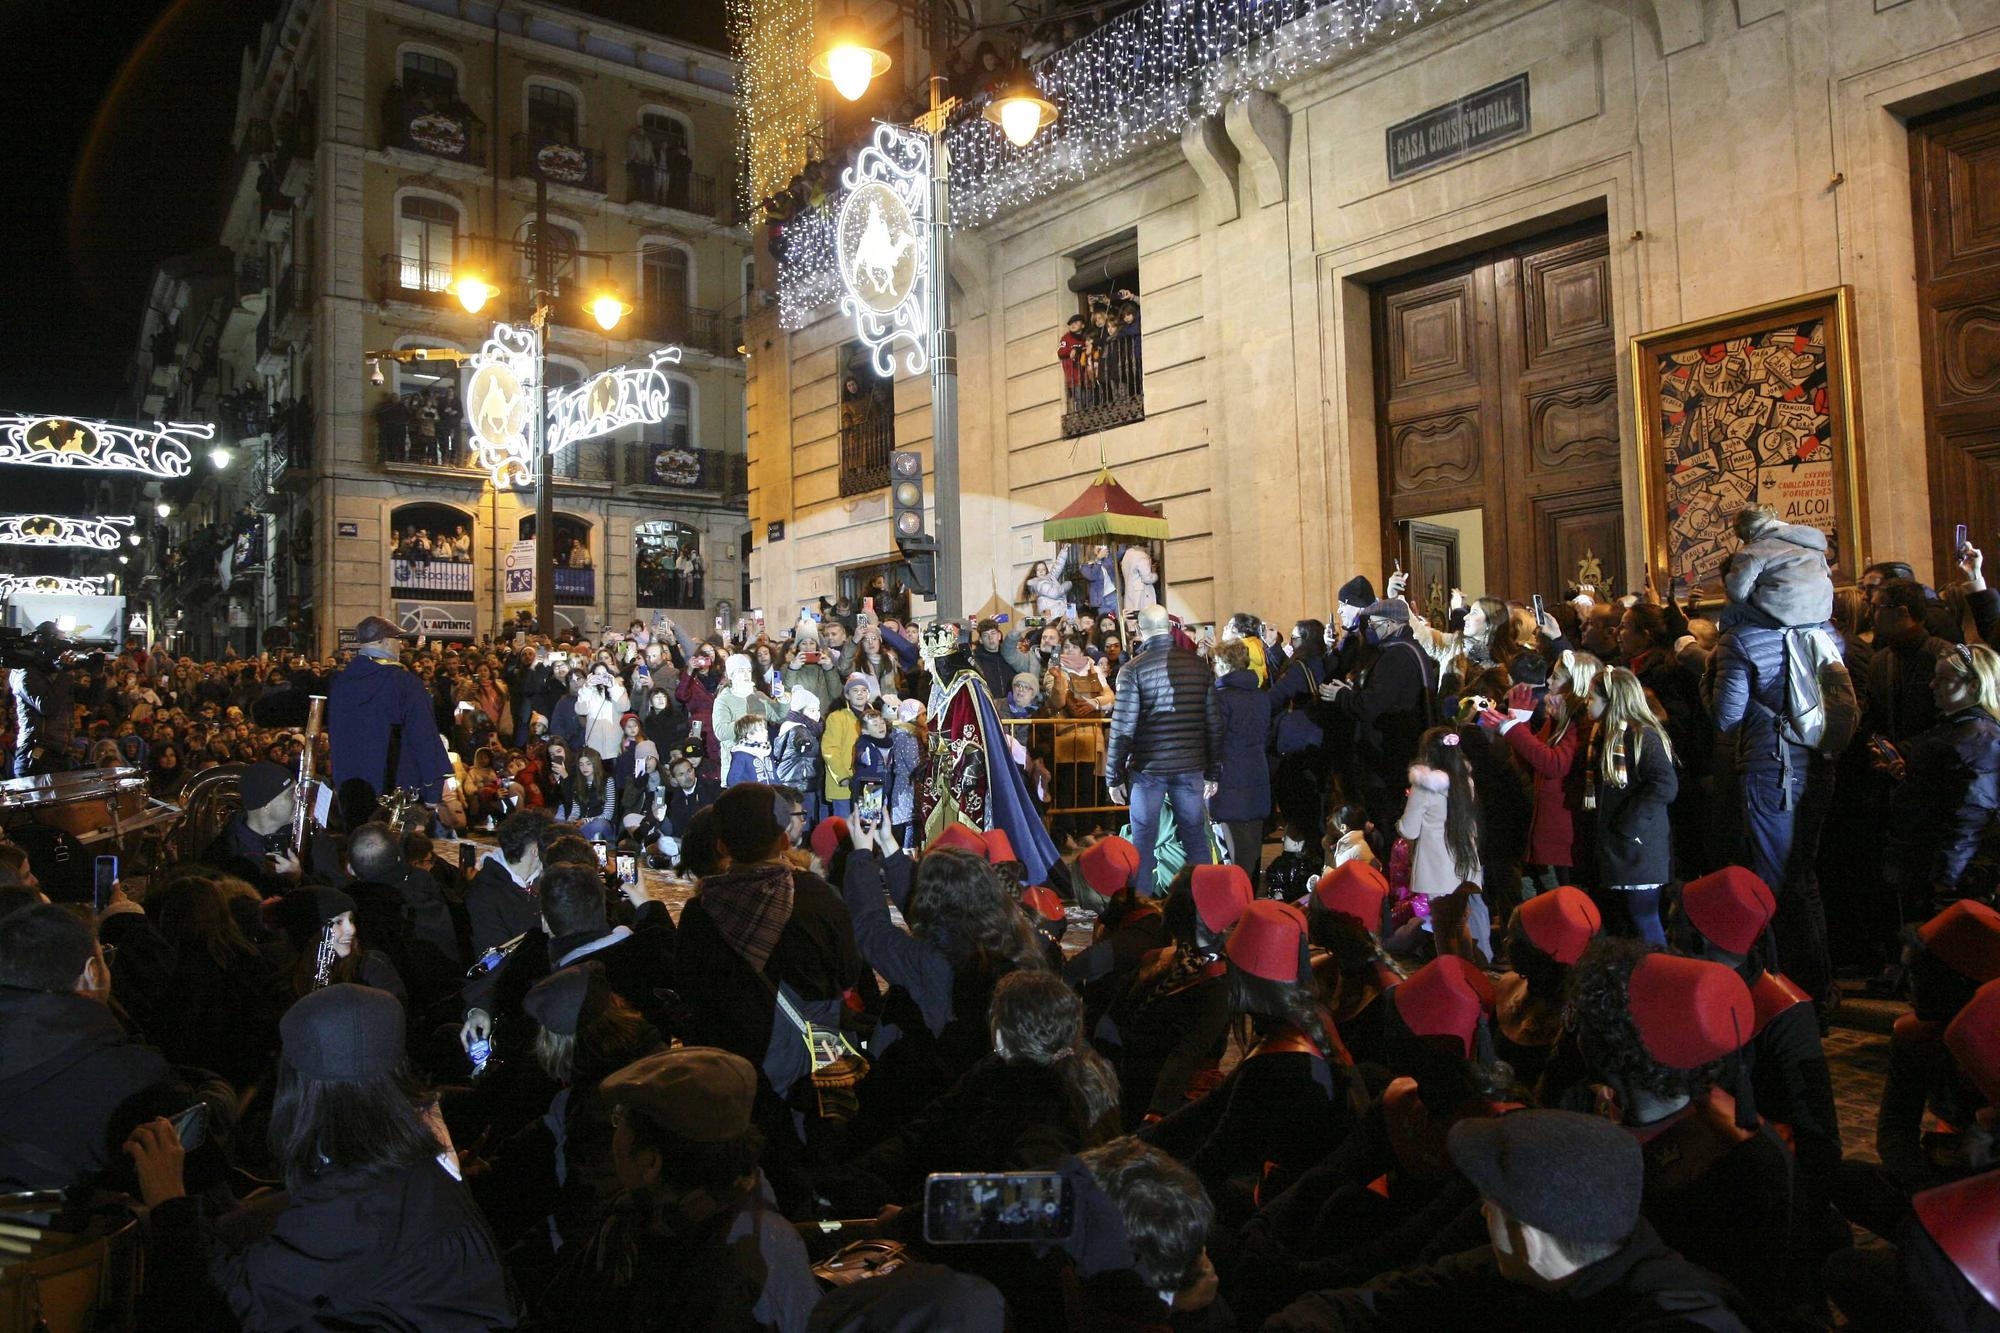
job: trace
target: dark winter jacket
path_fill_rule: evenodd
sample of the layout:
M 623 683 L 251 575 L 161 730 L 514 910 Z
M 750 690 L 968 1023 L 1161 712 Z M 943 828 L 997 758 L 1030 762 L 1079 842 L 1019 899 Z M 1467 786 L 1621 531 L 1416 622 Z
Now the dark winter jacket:
M 1902 746 L 1907 775 L 1892 795 L 1888 827 L 1892 842 L 1909 865 L 1928 878 L 1921 882 L 1939 886 L 1956 886 L 2000 806 L 2000 723 L 1976 706 L 1950 715 Z
M 1627 782 L 1622 788 L 1603 780 L 1601 769 L 1597 769 L 1597 802 L 1596 819 L 1599 880 L 1605 886 L 1664 885 L 1672 876 L 1669 808 L 1679 790 L 1679 776 L 1656 732 L 1644 731 L 1633 755 L 1628 747 Z M 1600 729 L 1593 749 L 1610 742 Z M 1592 754 L 1590 762 L 1596 766 L 1597 756 Z
M 443 779 L 451 771 L 446 750 L 433 715 L 430 696 L 421 679 L 403 667 L 358 655 L 336 676 L 329 693 L 328 720 L 334 786 L 359 777 L 381 796 L 397 786 L 417 788 L 428 803 L 440 800 Z
M 772 755 L 777 782 L 807 793 L 817 793 L 820 789 L 820 730 L 819 723 L 794 709 L 778 728 L 773 738 Z
M 0 1190 L 62 1188 L 93 1182 L 125 1162 L 120 1146 L 138 1122 L 186 1109 L 185 1096 L 176 1101 L 167 1060 L 159 1051 L 124 1032 L 105 1005 L 82 996 L 0 987 L 0 1126 Z
M 1343 1330 L 1372 1333 L 1489 1333 L 1498 1329 L 1533 1329 L 1550 1333 L 1679 1333 L 1746 1333 L 1750 1325 L 1736 1313 L 1743 1301 L 1725 1282 L 1676 1255 L 1644 1221 L 1619 1252 L 1586 1268 L 1558 1289 L 1546 1291 L 1502 1277 L 1490 1247 L 1458 1254 L 1423 1267 L 1388 1273 L 1361 1288 L 1314 1293 L 1298 1300 L 1263 1325 L 1267 1333 Z
M 497 852 L 484 858 L 466 889 L 465 904 L 471 927 L 471 945 L 474 956 L 541 925 L 541 906 L 538 891 L 532 886 L 524 888 L 518 884 Z
M 1211 818 L 1224 822 L 1261 820 L 1271 812 L 1270 772 L 1266 756 L 1266 743 L 1274 697 L 1258 688 L 1255 674 L 1247 669 L 1229 672 L 1216 683 L 1216 697 L 1222 720 L 1221 774 L 1217 793 L 1210 803 Z M 1288 674 L 1302 677 L 1303 670 Z
M 1223 718 L 1211 670 L 1195 653 L 1174 647 L 1166 635 L 1149 640 L 1121 669 L 1112 714 L 1107 761 L 1107 780 L 1121 787 L 1142 773 L 1160 776 L 1200 771 L 1208 781 L 1220 781 L 1224 746 Z
M 1724 635 L 1715 649 L 1704 685 L 1704 701 L 1718 731 L 1734 734 L 1737 771 L 1774 782 L 1781 771 L 1804 768 L 1810 755 L 1801 747 L 1790 745 L 1779 738 L 1778 721 L 1784 707 L 1786 678 L 1784 631 L 1745 624 Z
M 179 1317 L 219 1293 L 245 1329 L 362 1328 L 479 1331 L 515 1327 L 517 1315 L 493 1235 L 464 1187 L 433 1159 L 373 1177 L 332 1177 L 290 1194 L 269 1235 L 233 1251 L 212 1236 L 201 1204 L 189 1197 L 165 1202 L 152 1212 L 147 1268 L 149 1309 Z
M 1931 688 L 1937 657 L 1953 650 L 1950 642 L 1929 634 L 1914 645 L 1897 646 L 1876 640 L 1865 693 L 1862 697 L 1862 734 L 1880 734 L 1899 744 L 1928 730 L 1939 718 Z
M 1401 793 L 1408 768 L 1416 760 L 1419 740 L 1432 721 L 1437 685 L 1435 663 L 1405 630 L 1381 642 L 1350 690 L 1341 691 L 1333 709 L 1351 727 L 1354 756 L 1363 777 L 1380 787 L 1374 795 Z
M 75 729 L 70 678 L 64 672 L 47 670 L 39 666 L 14 668 L 9 675 L 18 725 L 17 751 L 23 754 L 37 746 L 60 752 L 68 747 Z

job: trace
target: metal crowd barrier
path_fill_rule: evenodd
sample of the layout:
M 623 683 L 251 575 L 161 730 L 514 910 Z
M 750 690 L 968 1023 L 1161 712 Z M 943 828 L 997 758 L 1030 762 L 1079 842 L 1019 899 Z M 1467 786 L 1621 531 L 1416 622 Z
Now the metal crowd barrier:
M 1045 813 L 1051 816 L 1123 813 L 1128 807 L 1111 802 L 1103 772 L 1110 722 L 1108 714 L 1092 717 L 1000 718 L 1005 733 L 1025 749 L 1031 765 L 1038 760 L 1047 773 Z

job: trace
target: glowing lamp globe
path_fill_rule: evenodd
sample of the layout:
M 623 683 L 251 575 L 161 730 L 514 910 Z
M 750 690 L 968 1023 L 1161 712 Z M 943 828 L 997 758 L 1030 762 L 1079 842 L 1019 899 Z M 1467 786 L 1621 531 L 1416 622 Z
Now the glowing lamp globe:
M 469 274 L 459 278 L 451 288 L 468 314 L 477 314 L 498 290 L 477 274 Z
M 831 82 L 840 96 L 849 101 L 857 100 L 864 94 L 872 81 L 890 68 L 891 58 L 873 45 L 859 24 L 851 17 L 843 16 L 830 25 L 823 43 L 812 56 L 809 65 L 812 73 Z
M 998 125 L 1009 142 L 1018 147 L 1025 147 L 1042 128 L 1054 123 L 1058 115 L 1056 107 L 1042 96 L 1025 68 L 1015 75 L 985 109 L 982 117 Z
M 231 451 L 223 446 L 217 446 L 209 451 L 208 458 L 214 468 L 219 471 L 224 470 L 229 466 L 233 458 Z
M 593 318 L 606 333 L 612 331 L 632 308 L 615 295 L 608 293 L 603 293 L 594 298 L 589 307 Z

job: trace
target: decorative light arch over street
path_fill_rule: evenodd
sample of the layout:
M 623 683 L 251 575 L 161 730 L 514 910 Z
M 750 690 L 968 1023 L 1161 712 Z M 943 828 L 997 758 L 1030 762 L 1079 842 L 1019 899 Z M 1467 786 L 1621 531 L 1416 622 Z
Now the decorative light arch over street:
M 0 464 L 131 471 L 162 478 L 183 477 L 190 472 L 193 446 L 213 440 L 216 429 L 212 423 L 123 424 L 69 417 L 17 414 L 0 416 Z
M 0 601 L 20 594 L 63 595 L 103 595 L 109 592 L 111 585 L 110 576 L 74 577 L 52 575 L 0 576 Z
M 123 546 L 125 531 L 135 523 L 133 517 L 81 518 L 43 514 L 0 515 L 0 545 L 11 545 L 79 548 L 110 552 Z

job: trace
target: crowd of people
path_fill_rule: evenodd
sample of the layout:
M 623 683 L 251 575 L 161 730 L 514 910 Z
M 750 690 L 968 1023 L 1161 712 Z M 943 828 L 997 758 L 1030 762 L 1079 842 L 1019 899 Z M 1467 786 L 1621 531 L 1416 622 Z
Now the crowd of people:
M 439 466 L 462 466 L 471 453 L 462 401 L 456 384 L 447 382 L 429 386 L 415 387 L 385 397 L 375 410 L 378 438 L 383 459 L 390 462 Z
M 1969 546 L 1962 589 L 1940 597 L 1892 565 L 1835 594 L 1813 535 L 1750 510 L 1715 614 L 1581 588 L 1547 604 L 1454 594 L 1443 624 L 1413 612 L 1401 577 L 1347 582 L 1329 621 L 1183 626 L 1158 603 L 1022 628 L 919 626 L 842 600 L 776 628 L 751 619 L 692 635 L 666 617 L 587 641 L 414 645 L 371 616 L 346 662 L 170 662 L 133 646 L 87 673 L 16 669 L 16 772 L 117 756 L 154 774 L 162 747 L 237 764 L 241 808 L 210 848 L 94 905 L 84 859 L 0 843 L 0 1181 L 17 1188 L 134 1198 L 146 1219 L 145 1328 L 1774 1329 L 1994 1329 L 2000 1217 L 2000 926 L 1986 841 L 2000 796 L 2000 656 L 1981 642 L 2000 614 Z M 1842 963 L 1910 1002 L 1893 1035 L 1871 1161 L 1843 1145 L 1825 1046 Z M 326 693 L 330 817 L 295 842 L 297 728 L 310 694 Z M 650 862 L 692 889 L 676 912 L 636 868 Z M 941 1230 L 984 1237 L 1048 1226 L 1044 1240 L 953 1244 Z M 1088 778 L 1090 800 L 1051 800 L 1063 770 Z M 990 1177 L 938 1204 L 937 1176 Z

